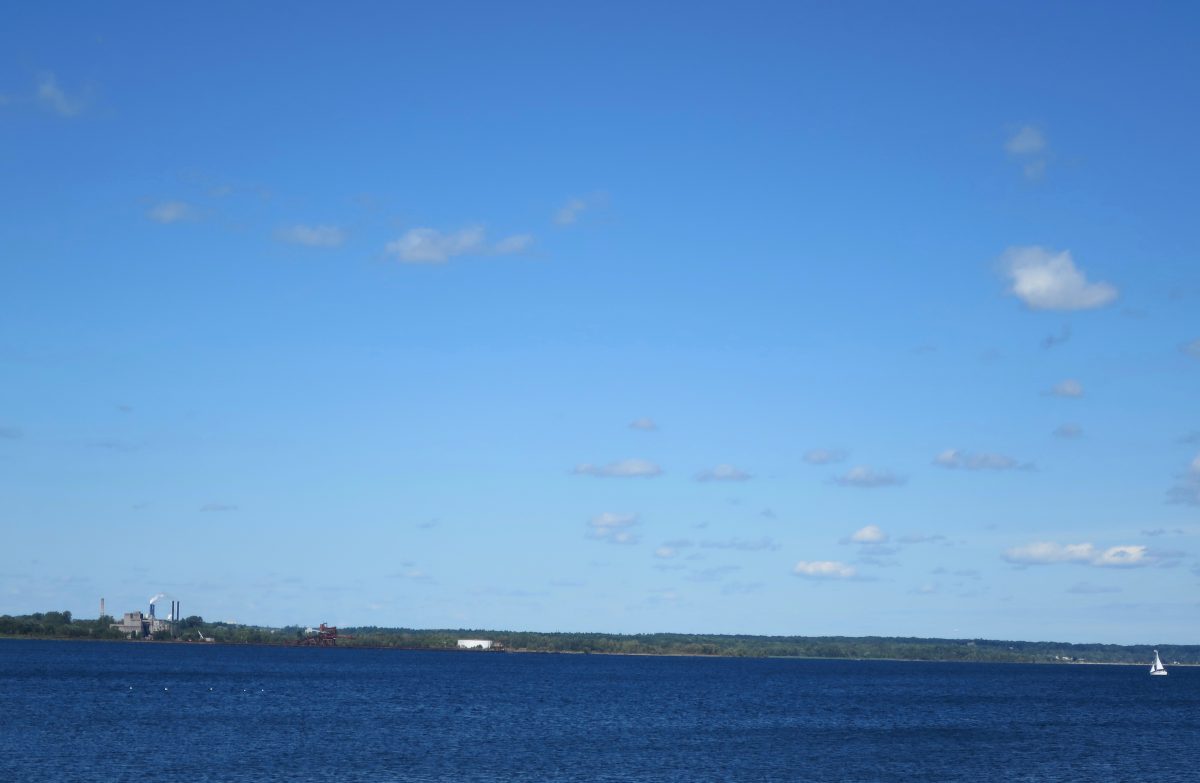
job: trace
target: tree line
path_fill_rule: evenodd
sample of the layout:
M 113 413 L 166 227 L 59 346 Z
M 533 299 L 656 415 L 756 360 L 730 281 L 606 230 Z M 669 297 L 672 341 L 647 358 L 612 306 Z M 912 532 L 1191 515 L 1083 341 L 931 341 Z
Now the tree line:
M 511 651 L 600 654 L 665 655 L 703 655 L 737 657 L 783 657 L 996 662 L 1149 663 L 1156 648 L 1166 663 L 1200 664 L 1200 645 L 1124 645 L 905 637 L 825 637 L 695 634 L 629 634 L 529 632 L 474 629 L 416 629 L 365 626 L 340 628 L 339 646 L 442 650 L 454 649 L 459 638 L 490 639 Z M 311 634 L 299 625 L 275 628 L 206 621 L 200 616 L 189 616 L 176 623 L 173 632 L 159 632 L 154 639 L 198 642 L 211 640 L 218 643 L 287 645 L 299 643 Z M 124 639 L 120 631 L 110 628 L 113 618 L 75 619 L 68 610 L 17 616 L 0 615 L 0 636 L 73 639 Z

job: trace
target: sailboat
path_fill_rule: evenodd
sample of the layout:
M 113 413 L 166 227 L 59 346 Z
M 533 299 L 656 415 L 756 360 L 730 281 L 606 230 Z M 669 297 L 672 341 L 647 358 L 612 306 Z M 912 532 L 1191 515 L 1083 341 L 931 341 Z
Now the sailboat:
M 1154 660 L 1149 673 L 1152 675 L 1164 676 L 1168 674 L 1159 657 L 1158 651 L 1154 650 Z

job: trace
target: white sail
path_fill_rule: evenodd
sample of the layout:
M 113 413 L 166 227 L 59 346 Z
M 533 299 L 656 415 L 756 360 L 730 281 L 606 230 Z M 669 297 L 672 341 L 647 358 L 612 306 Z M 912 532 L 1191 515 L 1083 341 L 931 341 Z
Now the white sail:
M 1161 661 L 1157 650 L 1154 650 L 1155 655 L 1154 662 L 1150 670 L 1151 675 L 1166 675 L 1167 672 Z

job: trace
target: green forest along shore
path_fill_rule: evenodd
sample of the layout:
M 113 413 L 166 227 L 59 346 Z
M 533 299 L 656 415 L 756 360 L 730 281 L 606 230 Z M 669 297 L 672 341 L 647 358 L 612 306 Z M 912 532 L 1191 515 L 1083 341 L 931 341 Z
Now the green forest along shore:
M 827 637 L 657 633 L 653 634 L 559 633 L 466 629 L 427 630 L 371 627 L 341 627 L 336 646 L 444 650 L 455 649 L 458 639 L 490 639 L 508 651 L 649 655 L 694 655 L 740 657 L 776 657 L 1037 663 L 1149 663 L 1156 648 L 1166 664 L 1200 664 L 1200 645 L 1128 645 L 900 637 Z M 309 636 L 311 630 L 296 626 L 276 628 L 206 621 L 194 615 L 176 622 L 174 633 L 159 630 L 149 641 L 242 644 L 295 645 Z M 0 637 L 126 641 L 125 635 L 111 627 L 114 618 L 78 619 L 65 610 L 16 616 L 0 615 Z

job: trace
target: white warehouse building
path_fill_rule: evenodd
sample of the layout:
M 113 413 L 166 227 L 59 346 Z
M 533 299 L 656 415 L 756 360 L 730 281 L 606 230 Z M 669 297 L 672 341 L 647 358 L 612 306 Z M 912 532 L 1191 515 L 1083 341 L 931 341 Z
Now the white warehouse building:
M 457 642 L 457 649 L 476 650 L 488 650 L 492 649 L 494 644 L 492 640 L 468 639 L 459 639 Z

